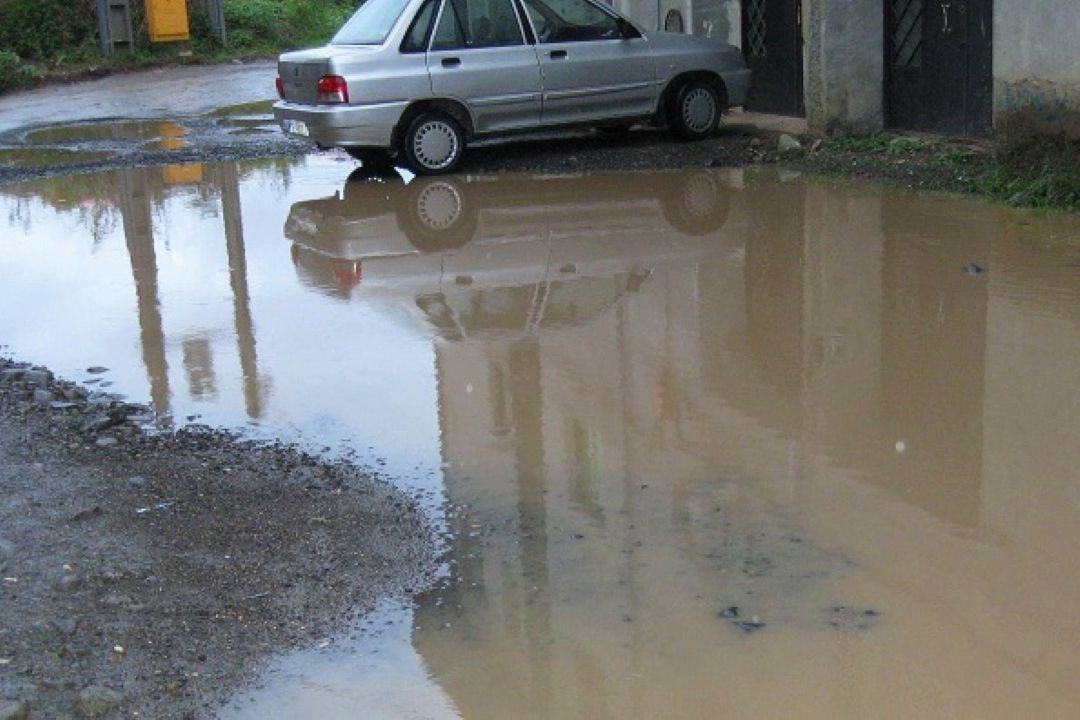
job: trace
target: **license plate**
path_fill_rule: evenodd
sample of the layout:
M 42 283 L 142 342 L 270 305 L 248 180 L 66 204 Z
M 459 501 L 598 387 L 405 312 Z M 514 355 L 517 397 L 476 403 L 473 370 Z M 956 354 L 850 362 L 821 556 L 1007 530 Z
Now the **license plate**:
M 282 126 L 285 133 L 306 137 L 309 137 L 309 131 L 305 122 L 291 119 L 286 119 L 282 121 Z

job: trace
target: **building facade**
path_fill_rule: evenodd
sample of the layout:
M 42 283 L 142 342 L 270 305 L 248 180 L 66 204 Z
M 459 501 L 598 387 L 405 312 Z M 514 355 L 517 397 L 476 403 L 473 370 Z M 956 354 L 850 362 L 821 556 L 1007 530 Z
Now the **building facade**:
M 765 112 L 806 116 L 812 130 L 828 134 L 865 133 L 887 128 L 922 130 L 951 135 L 976 136 L 992 133 L 1009 137 L 1045 132 L 1080 136 L 1080 4 L 1074 0 L 913 0 L 614 0 L 614 6 L 649 29 L 668 29 L 721 39 L 742 47 L 756 80 L 748 108 Z

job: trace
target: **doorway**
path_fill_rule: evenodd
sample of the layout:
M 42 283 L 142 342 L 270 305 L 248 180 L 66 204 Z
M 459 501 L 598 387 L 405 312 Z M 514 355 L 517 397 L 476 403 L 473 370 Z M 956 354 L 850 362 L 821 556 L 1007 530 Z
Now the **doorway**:
M 885 0 L 886 100 L 886 114 L 888 125 L 895 127 L 969 136 L 987 134 L 992 123 L 992 0 Z
M 744 57 L 752 73 L 753 81 L 745 109 L 761 112 L 797 116 L 804 116 L 803 66 L 802 53 L 801 0 L 742 0 L 742 44 Z

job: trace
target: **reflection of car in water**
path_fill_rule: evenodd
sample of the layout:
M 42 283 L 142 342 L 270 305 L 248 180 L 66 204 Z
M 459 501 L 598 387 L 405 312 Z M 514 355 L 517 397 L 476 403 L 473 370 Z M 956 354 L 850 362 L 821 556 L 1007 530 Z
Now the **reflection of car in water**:
M 604 176 L 536 177 L 525 176 L 418 178 L 405 185 L 396 174 L 376 179 L 358 173 L 333 197 L 294 203 L 284 229 L 299 276 L 308 284 L 347 298 L 351 294 L 409 296 L 444 337 L 453 338 L 578 322 L 612 305 L 623 293 L 635 291 L 654 269 L 708 253 L 719 245 L 718 231 L 728 215 L 728 190 L 719 174 L 705 171 Z

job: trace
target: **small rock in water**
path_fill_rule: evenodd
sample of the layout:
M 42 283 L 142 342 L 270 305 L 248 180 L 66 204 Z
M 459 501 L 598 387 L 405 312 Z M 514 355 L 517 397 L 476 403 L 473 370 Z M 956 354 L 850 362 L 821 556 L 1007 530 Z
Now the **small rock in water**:
M 850 607 L 843 605 L 836 605 L 826 610 L 826 624 L 835 629 L 842 632 L 855 632 L 868 630 L 877 625 L 880 619 L 880 613 L 873 609 L 864 609 Z
M 975 275 L 980 274 L 984 272 L 984 268 L 974 263 L 969 263 L 964 269 L 965 272 L 970 275 Z
M 739 607 L 734 605 L 719 611 L 718 616 L 722 618 L 729 619 L 735 618 L 739 617 Z
M 767 624 L 759 618 L 759 616 L 755 615 L 749 620 L 736 620 L 732 623 L 745 633 L 751 633 L 764 628 Z

